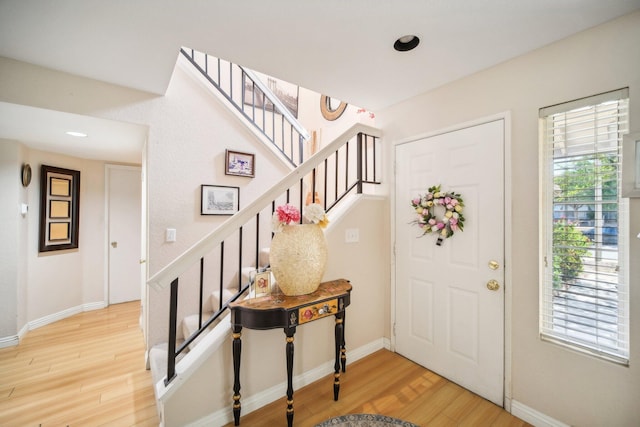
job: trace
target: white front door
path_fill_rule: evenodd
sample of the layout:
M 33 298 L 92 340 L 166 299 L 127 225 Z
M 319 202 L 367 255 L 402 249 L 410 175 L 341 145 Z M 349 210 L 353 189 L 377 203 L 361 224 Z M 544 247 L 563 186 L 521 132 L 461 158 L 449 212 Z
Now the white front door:
M 396 233 L 396 323 L 395 327 L 397 352 L 499 405 L 503 406 L 504 321 L 504 121 L 501 119 L 400 144 L 395 147 L 396 175 L 395 227 Z M 460 193 L 464 202 L 464 231 L 458 231 L 437 247 L 434 234 L 424 235 L 413 222 L 416 216 L 410 201 L 434 185 L 441 185 L 441 191 Z M 495 282 L 500 286 L 495 290 L 488 289 Z
M 109 266 L 108 271 L 108 298 L 109 304 L 114 304 L 141 299 L 140 268 L 141 242 L 141 170 L 137 167 L 107 165 L 108 207 L 108 262 Z

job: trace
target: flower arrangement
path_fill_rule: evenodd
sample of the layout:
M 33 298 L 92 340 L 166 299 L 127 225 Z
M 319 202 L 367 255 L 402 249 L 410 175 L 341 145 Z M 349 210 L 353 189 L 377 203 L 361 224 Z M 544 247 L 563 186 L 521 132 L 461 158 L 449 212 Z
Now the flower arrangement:
M 286 204 L 277 207 L 272 218 L 272 228 L 274 233 L 281 232 L 285 225 L 299 224 L 301 217 L 300 212 L 298 208 L 290 204 Z M 305 207 L 304 212 L 304 219 L 309 223 L 318 224 L 321 228 L 325 228 L 329 222 L 324 208 L 320 204 L 314 203 Z
M 461 195 L 454 192 L 450 192 L 442 191 L 440 185 L 430 187 L 424 196 L 419 196 L 411 200 L 411 204 L 419 218 L 415 222 L 423 232 L 422 236 L 429 233 L 438 233 L 438 239 L 436 243 L 439 247 L 442 243 L 443 239 L 451 237 L 455 231 L 463 231 L 464 223 L 464 217 L 462 213 L 464 205 Z M 445 211 L 444 216 L 440 218 L 436 215 L 435 211 L 438 206 L 444 207 Z

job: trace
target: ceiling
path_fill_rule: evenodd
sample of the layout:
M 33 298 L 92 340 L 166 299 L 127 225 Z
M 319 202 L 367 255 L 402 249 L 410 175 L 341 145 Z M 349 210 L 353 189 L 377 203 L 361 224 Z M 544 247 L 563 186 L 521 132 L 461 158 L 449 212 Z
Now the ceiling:
M 331 0 L 239 0 L 178 0 L 0 0 L 0 56 L 152 93 L 163 94 L 167 87 L 181 46 L 187 46 L 365 108 L 376 111 L 640 8 L 640 0 Z M 36 137 L 41 145 L 57 144 L 58 138 L 46 128 L 60 121 L 43 118 L 46 112 L 33 116 L 20 109 L 11 113 L 12 126 L 8 126 L 5 116 L 12 104 L 0 108 L 0 138 L 10 137 L 32 146 Z M 422 43 L 410 52 L 398 52 L 393 49 L 395 39 L 408 34 L 418 35 Z M 134 129 L 130 139 L 131 148 L 140 150 L 139 129 Z M 90 158 L 107 155 L 77 150 L 74 155 Z M 117 124 L 94 120 L 99 132 Z M 41 119 L 38 136 L 29 134 L 36 119 Z M 83 119 L 58 113 L 58 119 Z

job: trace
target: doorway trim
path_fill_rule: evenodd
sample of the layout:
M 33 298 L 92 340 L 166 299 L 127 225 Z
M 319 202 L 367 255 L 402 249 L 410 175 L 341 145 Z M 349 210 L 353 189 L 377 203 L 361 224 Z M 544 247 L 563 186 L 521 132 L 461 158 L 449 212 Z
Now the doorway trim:
M 391 246 L 393 257 L 391 264 L 390 321 L 390 338 L 391 350 L 395 352 L 396 344 L 395 332 L 396 314 L 396 269 L 395 248 L 396 244 L 395 207 L 397 202 L 395 193 L 396 175 L 396 146 L 472 127 L 499 120 L 503 120 L 504 126 L 504 180 L 503 184 L 504 190 L 504 286 L 505 290 L 504 301 L 504 390 L 503 404 L 506 411 L 511 412 L 512 388 L 511 384 L 512 362 L 512 262 L 512 211 L 511 206 L 512 202 L 511 163 L 511 114 L 509 110 L 498 114 L 488 116 L 398 140 L 391 143 L 391 154 L 392 176 L 390 184 L 390 196 Z

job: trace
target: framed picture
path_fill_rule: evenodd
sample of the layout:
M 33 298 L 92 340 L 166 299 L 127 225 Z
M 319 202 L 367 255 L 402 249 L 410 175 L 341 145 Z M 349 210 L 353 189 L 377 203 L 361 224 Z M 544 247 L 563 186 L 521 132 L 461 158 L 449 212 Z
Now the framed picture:
M 222 186 L 214 185 L 201 185 L 201 215 L 231 215 L 239 211 L 239 187 Z
M 254 275 L 253 286 L 253 290 L 252 295 L 256 298 L 267 296 L 271 293 L 271 274 L 270 270 L 257 270 Z
M 255 156 L 254 154 L 238 152 L 230 150 L 226 150 L 225 163 L 225 174 L 230 175 L 253 177 L 255 176 Z
M 39 242 L 39 252 L 44 252 L 78 248 L 79 216 L 80 172 L 46 165 L 42 165 L 40 181 L 40 219 Z
M 254 71 L 253 72 L 258 79 L 269 87 L 273 93 L 295 118 L 298 118 L 298 109 L 299 87 L 296 85 L 264 74 Z M 267 111 L 274 112 L 274 105 L 264 96 L 262 92 L 248 77 L 245 82 L 244 95 L 245 104 L 250 105 L 255 105 L 257 109 L 264 109 Z

